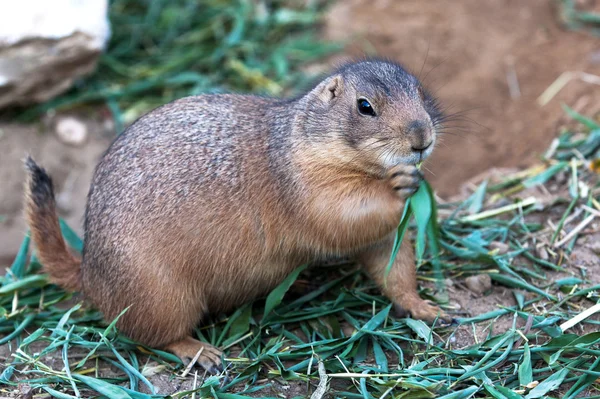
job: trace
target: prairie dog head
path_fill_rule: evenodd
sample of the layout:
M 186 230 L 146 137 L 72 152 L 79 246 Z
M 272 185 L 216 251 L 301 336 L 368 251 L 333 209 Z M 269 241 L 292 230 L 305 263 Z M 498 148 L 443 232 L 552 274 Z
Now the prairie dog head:
M 441 122 L 441 113 L 434 98 L 424 89 L 416 77 L 409 73 L 399 65 L 388 61 L 363 61 L 343 67 L 325 79 L 305 96 L 306 124 L 305 131 L 312 141 L 333 144 L 341 143 L 345 149 L 343 158 L 355 160 L 386 168 L 399 164 L 416 164 L 426 159 L 433 151 L 436 141 L 436 130 Z

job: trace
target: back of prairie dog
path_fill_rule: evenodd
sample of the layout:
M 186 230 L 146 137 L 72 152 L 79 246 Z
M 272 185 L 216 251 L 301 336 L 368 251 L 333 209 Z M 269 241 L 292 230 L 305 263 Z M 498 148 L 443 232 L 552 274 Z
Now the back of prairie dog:
M 68 253 L 59 231 L 51 179 L 30 158 L 26 164 L 30 172 L 27 188 L 26 213 L 40 258 L 53 280 L 68 289 L 82 291 L 110 320 L 130 306 L 117 325 L 121 331 L 140 342 L 172 351 L 182 359 L 191 358 L 204 346 L 198 364 L 215 373 L 221 364 L 219 350 L 190 336 L 193 328 L 207 313 L 225 311 L 269 292 L 300 264 L 331 256 L 354 256 L 381 287 L 394 236 L 407 197 L 417 189 L 421 178 L 415 164 L 429 157 L 436 143 L 436 130 L 443 119 L 433 98 L 423 89 L 419 81 L 394 62 L 372 60 L 349 64 L 333 73 L 300 98 L 287 100 L 241 95 L 204 95 L 186 98 L 161 106 L 138 120 L 113 142 L 96 169 L 89 195 L 85 221 L 85 241 L 82 261 Z M 428 322 L 446 314 L 418 297 L 415 266 L 411 247 L 406 239 L 382 290 L 400 309 Z

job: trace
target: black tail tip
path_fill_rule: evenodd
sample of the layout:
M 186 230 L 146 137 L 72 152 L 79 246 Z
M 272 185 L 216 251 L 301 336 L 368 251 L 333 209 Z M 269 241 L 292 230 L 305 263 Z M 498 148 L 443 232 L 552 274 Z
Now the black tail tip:
M 32 155 L 27 155 L 27 156 L 24 161 L 25 166 L 27 170 L 31 173 L 36 173 L 34 172 L 40 169 L 41 169 L 34 160 L 31 156 Z
M 37 207 L 41 207 L 50 203 L 53 203 L 54 199 L 54 193 L 52 180 L 45 170 L 36 163 L 31 156 L 27 156 L 25 162 L 25 166 L 29 174 L 29 195 Z

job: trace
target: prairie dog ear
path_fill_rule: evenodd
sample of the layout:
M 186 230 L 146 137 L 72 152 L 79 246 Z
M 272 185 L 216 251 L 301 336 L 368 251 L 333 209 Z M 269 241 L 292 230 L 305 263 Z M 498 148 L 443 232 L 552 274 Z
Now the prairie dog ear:
M 340 96 L 342 92 L 343 88 L 343 79 L 341 75 L 337 75 L 330 77 L 320 84 L 318 88 L 318 95 L 320 99 L 327 103 Z

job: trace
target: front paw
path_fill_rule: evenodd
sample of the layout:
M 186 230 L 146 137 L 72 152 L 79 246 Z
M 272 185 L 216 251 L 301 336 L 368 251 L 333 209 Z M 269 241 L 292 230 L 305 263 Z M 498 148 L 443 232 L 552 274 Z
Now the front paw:
M 422 179 L 422 173 L 413 165 L 405 165 L 401 164 L 394 167 L 387 173 L 388 181 L 393 189 L 402 199 L 406 199 L 415 193 L 418 189 Z

